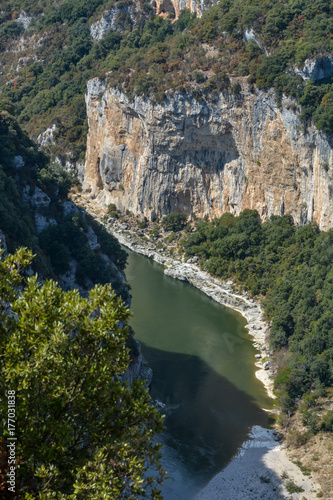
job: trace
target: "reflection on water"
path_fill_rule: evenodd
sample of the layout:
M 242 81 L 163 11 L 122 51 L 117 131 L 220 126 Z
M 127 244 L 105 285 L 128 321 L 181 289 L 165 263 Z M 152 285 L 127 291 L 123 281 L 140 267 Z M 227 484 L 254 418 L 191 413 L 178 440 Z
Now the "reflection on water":
M 191 286 L 164 276 L 162 268 L 144 257 L 131 253 L 126 273 L 132 288 L 132 310 L 134 314 L 131 323 L 136 333 L 136 338 L 142 342 L 142 350 L 154 373 L 151 391 L 152 398 L 161 401 L 171 408 L 166 417 L 166 430 L 161 439 L 164 445 L 163 456 L 163 467 L 168 471 L 171 478 L 166 484 L 163 493 L 165 500 L 190 499 L 209 479 L 229 462 L 246 439 L 250 426 L 255 425 L 268 425 L 268 415 L 261 408 L 269 408 L 271 403 L 261 383 L 256 379 L 253 362 L 255 351 L 244 328 L 246 322 L 239 314 L 216 303 Z

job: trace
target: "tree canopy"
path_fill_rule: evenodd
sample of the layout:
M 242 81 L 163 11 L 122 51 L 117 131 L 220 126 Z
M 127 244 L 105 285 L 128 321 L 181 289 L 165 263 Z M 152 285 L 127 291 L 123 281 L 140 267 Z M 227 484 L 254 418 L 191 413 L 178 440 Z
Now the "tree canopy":
M 17 498 L 34 499 L 47 499 L 52 498 L 76 500 L 86 498 L 111 499 L 160 498 L 158 487 L 163 475 L 159 461 L 159 446 L 154 441 L 154 434 L 162 430 L 162 417 L 151 404 L 150 397 L 141 379 L 130 385 L 122 378 L 131 363 L 129 351 L 126 347 L 129 311 L 108 285 L 96 285 L 89 293 L 89 298 L 82 298 L 76 290 L 64 292 L 53 280 L 40 283 L 37 276 L 22 277 L 22 271 L 31 264 L 32 252 L 21 248 L 14 255 L 10 255 L 0 261 L 0 389 L 1 393 L 0 412 L 2 422 L 7 420 L 7 391 L 16 391 L 16 474 Z M 0 463 L 5 463 L 8 432 L 5 428 L 4 440 L 0 442 Z M 4 477 L 0 477 L 0 487 L 5 495 Z

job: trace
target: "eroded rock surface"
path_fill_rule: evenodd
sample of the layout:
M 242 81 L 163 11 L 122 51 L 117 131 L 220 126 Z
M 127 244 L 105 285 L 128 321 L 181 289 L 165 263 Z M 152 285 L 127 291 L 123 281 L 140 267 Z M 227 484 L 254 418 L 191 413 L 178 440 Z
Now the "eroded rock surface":
M 314 58 L 305 60 L 303 68 L 295 68 L 295 72 L 301 76 L 305 80 L 309 80 L 311 79 L 315 82 L 329 78 L 333 73 L 333 57 L 328 55 L 321 55 Z
M 169 17 L 173 19 L 178 19 L 178 18 L 182 9 L 188 9 L 198 17 L 201 17 L 203 13 L 207 8 L 208 1 L 203 0 L 153 0 L 153 7 L 155 8 L 156 14 L 165 17 Z
M 89 82 L 86 98 L 89 127 L 84 183 L 84 188 L 103 205 L 115 203 L 119 209 L 126 209 L 149 218 L 159 217 L 173 211 L 183 211 L 191 215 L 215 217 L 227 211 L 238 215 L 244 208 L 257 209 L 263 220 L 273 214 L 291 213 L 296 223 L 317 222 L 322 230 L 333 226 L 332 191 L 333 164 L 332 149 L 328 139 L 312 126 L 305 132 L 298 118 L 296 104 L 284 98 L 282 109 L 277 108 L 273 92 L 251 92 L 246 84 L 242 84 L 242 92 L 238 95 L 223 93 L 213 102 L 199 101 L 188 95 L 170 93 L 163 105 L 137 96 L 132 102 L 119 90 L 105 87 L 102 81 L 95 79 Z

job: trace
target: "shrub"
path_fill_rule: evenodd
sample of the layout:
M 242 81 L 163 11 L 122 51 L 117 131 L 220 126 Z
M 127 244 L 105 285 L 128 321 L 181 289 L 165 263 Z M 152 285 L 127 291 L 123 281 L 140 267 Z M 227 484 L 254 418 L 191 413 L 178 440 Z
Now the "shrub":
M 170 213 L 162 219 L 162 226 L 164 230 L 169 231 L 178 232 L 182 230 L 186 225 L 188 216 L 184 213 Z
M 160 231 L 158 226 L 155 226 L 154 228 L 149 231 L 149 234 L 155 238 L 155 237 L 159 237 L 160 235 Z
M 329 410 L 323 417 L 321 422 L 320 425 L 320 429 L 327 432 L 333 432 L 333 410 Z
M 108 209 L 108 213 L 115 212 L 117 211 L 117 208 L 115 204 L 114 203 L 110 203 L 108 206 L 107 211 Z
M 145 219 L 141 220 L 137 220 L 136 223 L 138 228 L 141 229 L 145 229 L 147 227 L 148 223 L 149 222 Z
M 294 429 L 293 429 L 288 433 L 287 440 L 287 446 L 298 447 L 302 446 L 306 444 L 309 438 L 309 437 L 308 433 L 302 433 Z
M 288 492 L 288 493 L 292 494 L 293 493 L 299 493 L 304 491 L 305 490 L 301 487 L 296 485 L 296 483 L 292 480 L 291 479 L 286 482 L 285 487 Z
M 241 85 L 237 82 L 238 83 L 233 84 L 231 88 L 232 92 L 237 95 L 240 94 L 240 93 L 242 89 Z

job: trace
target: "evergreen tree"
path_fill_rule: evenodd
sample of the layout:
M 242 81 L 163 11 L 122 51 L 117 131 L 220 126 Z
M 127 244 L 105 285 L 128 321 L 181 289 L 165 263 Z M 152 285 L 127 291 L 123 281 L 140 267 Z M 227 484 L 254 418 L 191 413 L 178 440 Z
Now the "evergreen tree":
M 154 434 L 162 430 L 162 416 L 151 406 L 149 394 L 139 379 L 131 385 L 123 382 L 123 375 L 129 367 L 130 359 L 126 345 L 129 311 L 108 285 L 97 285 L 89 292 L 89 298 L 82 298 L 76 290 L 65 292 L 53 280 L 40 284 L 36 275 L 23 280 L 21 273 L 32 261 L 31 251 L 21 249 L 0 261 L 0 388 L 1 394 L 0 413 L 2 422 L 7 422 L 9 395 L 15 395 L 16 498 L 35 499 L 90 499 L 161 498 L 157 487 L 163 476 L 159 460 L 159 446 L 154 441 Z M 10 437 L 9 428 L 5 426 L 4 439 L 0 444 L 0 463 L 6 462 L 7 443 Z M 4 494 L 8 488 L 4 477 L 0 477 L 0 486 Z M 156 471 L 153 477 L 148 475 L 153 467 Z

